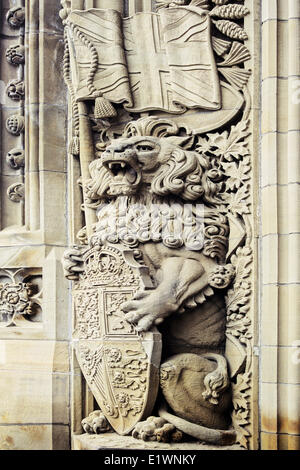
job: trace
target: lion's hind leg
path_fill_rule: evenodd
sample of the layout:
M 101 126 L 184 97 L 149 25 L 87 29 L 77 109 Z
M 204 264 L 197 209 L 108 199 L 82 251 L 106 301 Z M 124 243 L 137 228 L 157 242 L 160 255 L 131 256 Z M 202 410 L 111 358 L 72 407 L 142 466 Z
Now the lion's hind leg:
M 134 438 L 139 439 L 146 441 L 154 441 L 166 443 L 171 442 L 177 442 L 181 441 L 183 435 L 182 432 L 177 430 L 175 426 L 164 419 L 159 417 L 150 416 L 144 421 L 138 423 L 133 430 L 132 435 Z
M 184 353 L 173 356 L 161 365 L 160 378 L 161 388 L 165 399 L 173 412 L 179 417 L 189 422 L 213 429 L 227 429 L 230 423 L 229 414 L 229 410 L 231 403 L 231 392 L 230 383 L 227 371 L 227 363 L 225 358 L 218 354 L 209 353 L 201 355 L 188 353 Z

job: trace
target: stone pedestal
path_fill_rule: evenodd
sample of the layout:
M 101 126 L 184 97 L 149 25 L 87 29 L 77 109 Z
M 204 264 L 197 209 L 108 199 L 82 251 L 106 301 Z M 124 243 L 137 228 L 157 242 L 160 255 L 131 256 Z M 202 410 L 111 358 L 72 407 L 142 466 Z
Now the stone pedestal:
M 115 433 L 107 433 L 100 435 L 95 435 L 85 434 L 73 436 L 73 450 L 99 450 L 97 451 L 106 450 L 136 450 L 173 451 L 178 450 L 189 451 L 218 450 L 243 450 L 241 446 L 237 445 L 219 447 L 219 446 L 208 445 L 195 441 L 180 443 L 166 443 L 148 442 L 137 440 L 130 436 L 121 436 Z

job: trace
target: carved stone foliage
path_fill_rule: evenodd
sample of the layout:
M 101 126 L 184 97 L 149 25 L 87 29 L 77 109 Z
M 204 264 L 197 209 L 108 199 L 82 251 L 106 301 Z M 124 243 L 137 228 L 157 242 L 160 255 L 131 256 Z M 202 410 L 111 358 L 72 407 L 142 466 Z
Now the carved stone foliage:
M 12 99 L 16 101 L 20 101 L 20 100 L 24 99 L 25 93 L 25 86 L 23 81 L 18 79 L 15 79 L 10 82 L 7 87 L 6 92 L 7 90 L 7 95 Z
M 17 225 L 24 225 L 25 217 L 25 206 L 22 204 L 15 210 L 16 216 L 10 211 L 11 202 L 18 203 L 23 203 L 25 197 L 25 180 L 24 176 L 25 170 L 25 85 L 24 77 L 25 51 L 25 30 L 24 26 L 25 20 L 25 8 L 21 6 L 14 6 L 6 13 L 6 19 L 10 27 L 16 30 L 11 38 L 11 42 L 6 41 L 6 60 L 15 67 L 7 67 L 3 72 L 5 75 L 6 69 L 9 75 L 1 78 L 7 83 L 5 90 L 7 96 L 13 101 L 18 102 L 18 106 L 14 105 L 15 113 L 7 117 L 3 121 L 3 127 L 5 127 L 7 132 L 16 138 L 16 147 L 10 150 L 5 146 L 6 140 L 11 143 L 11 136 L 6 136 L 3 141 L 3 154 L 7 153 L 6 160 L 10 167 L 15 170 L 19 170 L 17 174 L 18 178 L 15 183 L 7 185 L 4 174 L 2 184 L 5 189 L 8 199 L 4 201 L 4 205 L 2 209 L 3 213 L 9 215 L 2 220 L 2 230 L 7 226 Z M 16 36 L 19 36 L 19 40 L 16 44 Z M 15 219 L 17 219 L 14 225 Z
M 252 344 L 252 320 L 250 315 L 252 286 L 251 279 L 251 265 L 253 260 L 250 223 L 251 205 L 251 161 L 248 140 L 250 133 L 248 126 L 250 121 L 245 119 L 221 134 L 210 134 L 198 141 L 198 148 L 214 158 L 217 163 L 217 167 L 224 177 L 224 187 L 221 196 L 230 220 L 231 236 L 228 253 L 231 264 L 235 271 L 235 279 L 232 287 L 228 292 L 226 299 L 227 313 L 227 355 L 232 374 L 233 405 L 232 422 L 237 432 L 237 442 L 247 448 L 251 434 L 249 427 L 250 423 L 251 384 L 252 376 L 251 370 Z M 236 357 L 240 358 L 236 362 Z M 233 362 L 230 357 L 234 358 Z
M 25 9 L 22 7 L 17 7 L 11 8 L 8 12 L 6 17 L 7 21 L 12 28 L 19 28 L 24 24 L 25 20 Z
M 23 64 L 25 61 L 25 48 L 24 46 L 20 44 L 16 44 L 9 47 L 6 52 L 6 56 L 7 60 L 10 64 L 18 66 L 19 65 Z
M 130 350 L 128 340 L 154 334 L 149 344 L 155 345 L 156 326 L 160 332 L 164 346 L 159 385 L 170 410 L 159 396 L 157 405 L 161 418 L 159 429 L 168 421 L 170 428 L 166 435 L 186 433 L 207 442 L 221 445 L 235 440 L 247 448 L 251 435 L 250 413 L 252 336 L 251 293 L 252 234 L 251 229 L 251 157 L 249 146 L 251 104 L 247 85 L 251 72 L 246 66 L 252 55 L 244 42 L 248 37 L 242 21 L 251 12 L 240 2 L 193 0 L 159 0 L 153 12 L 141 12 L 126 18 L 120 9 L 101 8 L 73 11 L 70 2 L 62 2 L 61 17 L 65 26 L 65 48 L 64 73 L 71 97 L 72 134 L 69 153 L 79 158 L 81 172 L 80 183 L 85 221 L 78 235 L 81 245 L 69 249 L 64 258 L 65 275 L 74 282 L 75 336 L 82 343 L 77 352 L 83 372 L 104 414 L 113 428 L 121 434 L 136 426 L 132 434 L 139 438 L 151 427 L 151 440 L 160 440 L 161 431 L 155 431 L 155 419 L 144 413 L 142 404 L 156 399 L 156 391 L 149 381 L 149 365 L 138 343 L 130 349 L 139 358 L 136 364 L 144 373 L 138 377 L 126 366 L 116 366 L 122 361 L 129 366 Z M 141 286 L 141 268 L 152 281 L 152 289 Z M 194 372 L 198 378 L 197 393 L 193 394 L 189 388 Z M 121 415 L 125 419 L 131 416 L 130 427 L 117 421 Z M 133 259 L 140 265 L 138 278 L 131 264 Z M 126 348 L 115 342 L 117 336 L 123 339 Z M 124 263 L 125 252 L 130 254 L 132 261 Z M 108 382 L 112 393 L 109 399 L 105 388 Z M 108 348 L 103 344 L 110 339 L 112 346 Z M 106 355 L 113 350 L 113 361 Z M 191 362 L 196 365 L 190 373 Z
M 9 133 L 13 135 L 18 136 L 25 131 L 25 121 L 24 116 L 18 114 L 9 117 L 6 122 L 6 127 Z
M 0 328 L 9 327 L 30 327 L 35 323 L 41 321 L 42 303 L 42 277 L 40 273 L 37 269 L 29 269 L 26 268 L 17 270 L 0 270 Z
M 251 265 L 253 258 L 251 248 L 248 246 L 238 248 L 235 255 L 233 255 L 231 261 L 236 271 L 236 277 L 232 288 L 228 291 L 226 299 L 227 311 L 227 328 L 226 333 L 228 340 L 237 348 L 242 349 L 241 358 L 239 369 L 234 371 L 236 375 L 232 385 L 233 393 L 233 402 L 234 408 L 232 414 L 232 422 L 234 427 L 237 431 L 238 441 L 246 448 L 250 433 L 249 429 L 250 411 L 251 383 L 252 376 L 251 365 L 252 361 L 251 346 L 253 337 L 251 327 L 252 322 L 249 314 L 251 305 L 251 283 L 249 279 L 251 274 Z
M 13 183 L 7 190 L 7 194 L 9 199 L 13 202 L 19 203 L 20 202 L 24 200 L 25 194 L 25 187 L 23 183 Z

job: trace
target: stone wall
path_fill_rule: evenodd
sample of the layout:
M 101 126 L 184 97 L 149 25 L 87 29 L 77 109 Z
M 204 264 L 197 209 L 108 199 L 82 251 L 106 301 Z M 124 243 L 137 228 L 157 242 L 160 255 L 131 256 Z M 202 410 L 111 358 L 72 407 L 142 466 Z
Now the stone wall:
M 67 171 L 65 150 L 66 138 L 67 100 L 62 71 L 63 43 L 62 27 L 58 19 L 59 1 L 26 1 L 26 22 L 18 27 L 12 28 L 6 20 L 6 13 L 17 3 L 4 0 L 1 4 L 1 174 L 1 223 L 0 244 L 1 274 L 0 373 L 0 449 L 69 449 L 70 397 L 70 375 L 69 339 L 70 319 L 68 305 L 68 284 L 63 277 L 60 259 L 65 248 L 68 244 L 66 215 L 67 209 Z M 25 97 L 19 97 L 16 101 L 9 97 L 5 89 L 8 83 L 18 78 L 25 79 Z M 9 63 L 5 57 L 7 49 L 15 45 L 25 45 L 25 56 L 20 65 Z M 7 130 L 6 121 L 12 115 L 24 116 L 24 131 L 15 136 Z M 25 159 L 19 165 L 14 159 L 11 164 L 5 157 L 13 148 L 25 153 Z
M 300 233 L 299 218 L 300 118 L 299 80 L 300 68 L 300 6 L 298 1 L 270 1 L 262 1 L 262 12 L 261 25 L 262 29 L 261 114 L 261 150 L 260 189 L 261 230 L 260 241 L 260 272 L 261 294 L 260 317 L 261 343 L 260 398 L 261 420 L 261 445 L 263 449 L 299 449 L 300 441 L 300 387 L 299 339 L 300 335 L 299 308 L 299 273 Z

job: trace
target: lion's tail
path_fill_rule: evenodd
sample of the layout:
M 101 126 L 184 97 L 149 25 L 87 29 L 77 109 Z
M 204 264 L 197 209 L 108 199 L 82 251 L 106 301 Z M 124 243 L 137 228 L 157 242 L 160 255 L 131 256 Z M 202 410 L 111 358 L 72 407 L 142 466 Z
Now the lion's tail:
M 201 355 L 204 357 L 217 363 L 217 367 L 204 378 L 205 391 L 202 394 L 204 398 L 214 405 L 218 404 L 219 398 L 221 393 L 228 389 L 230 382 L 228 375 L 226 358 L 218 354 L 210 353 Z
M 159 410 L 159 415 L 169 423 L 174 425 L 178 429 L 186 434 L 196 438 L 209 444 L 220 445 L 220 446 L 227 445 L 233 445 L 236 441 L 236 432 L 233 430 L 217 430 L 209 428 L 193 423 L 191 423 L 168 412 L 167 407 L 165 401 Z

